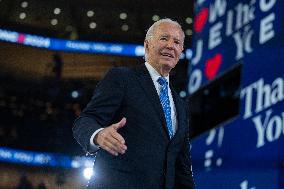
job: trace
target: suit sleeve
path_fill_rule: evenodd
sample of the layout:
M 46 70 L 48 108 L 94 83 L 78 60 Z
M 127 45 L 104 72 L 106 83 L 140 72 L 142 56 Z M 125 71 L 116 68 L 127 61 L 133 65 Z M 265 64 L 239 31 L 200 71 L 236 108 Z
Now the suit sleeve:
M 176 162 L 176 170 L 175 185 L 175 189 L 195 189 L 196 187 L 194 182 L 192 168 L 192 164 L 190 152 L 191 147 L 189 133 L 189 116 L 188 118 L 189 112 L 187 106 L 185 107 L 186 113 L 185 117 L 187 117 L 186 134 L 185 132 L 184 142 Z
M 125 81 L 126 74 L 126 70 L 122 68 L 114 68 L 108 72 L 102 81 L 98 85 L 95 91 L 91 100 L 78 118 L 75 120 L 73 128 L 73 134 L 78 143 L 82 146 L 84 150 L 88 152 L 93 153 L 92 149 L 90 145 L 90 139 L 93 133 L 98 129 L 106 127 L 112 124 L 114 117 L 121 105 L 124 97 L 125 86 L 126 80 Z
M 192 164 L 190 154 L 190 143 L 188 138 L 186 137 L 184 144 L 180 153 L 177 160 L 176 165 L 176 170 L 175 185 L 175 189 L 195 189 L 195 184 L 193 178 L 192 168 Z

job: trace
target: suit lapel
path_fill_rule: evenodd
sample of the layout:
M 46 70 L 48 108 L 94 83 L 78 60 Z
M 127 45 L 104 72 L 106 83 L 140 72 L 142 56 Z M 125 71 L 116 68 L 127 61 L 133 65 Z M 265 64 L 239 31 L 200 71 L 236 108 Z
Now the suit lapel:
M 144 90 L 146 95 L 153 106 L 161 121 L 163 125 L 163 127 L 159 127 L 164 134 L 162 135 L 168 140 L 169 140 L 168 131 L 167 133 L 166 126 L 166 122 L 164 114 L 161 103 L 153 82 L 149 73 L 147 69 L 144 64 L 143 65 L 136 68 L 136 70 L 138 74 L 138 78 L 139 82 Z

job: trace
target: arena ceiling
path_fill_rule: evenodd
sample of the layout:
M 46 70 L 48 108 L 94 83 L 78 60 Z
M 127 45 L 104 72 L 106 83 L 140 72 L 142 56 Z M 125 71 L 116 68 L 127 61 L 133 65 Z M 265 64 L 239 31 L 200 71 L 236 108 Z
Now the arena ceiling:
M 191 43 L 192 31 L 193 1 L 189 0 L 146 0 L 142 1 L 128 0 L 106 0 L 102 1 L 96 0 L 0 0 L 0 28 L 15 31 L 32 34 L 65 39 L 107 42 L 126 43 L 143 44 L 145 32 L 155 19 L 168 17 L 177 20 L 183 27 L 186 32 L 185 47 L 189 48 Z M 0 68 L 6 72 L 10 71 L 13 74 L 17 73 L 28 76 L 36 76 L 40 77 L 47 74 L 48 65 L 52 63 L 53 52 L 25 47 L 7 44 L 0 42 Z M 63 74 L 63 78 L 80 78 L 91 77 L 100 80 L 107 70 L 114 66 L 131 66 L 143 61 L 143 58 L 136 58 L 89 54 L 69 53 L 60 52 L 64 63 Z
M 189 45 L 192 32 L 193 0 L 143 0 L 103 0 L 38 0 L 0 0 L 0 26 L 3 28 L 10 28 L 15 30 L 48 36 L 70 39 L 75 39 L 99 41 L 124 42 L 131 43 L 142 43 L 145 35 L 145 31 L 153 22 L 153 20 L 167 17 L 172 18 L 180 22 L 187 34 L 186 40 L 186 44 Z

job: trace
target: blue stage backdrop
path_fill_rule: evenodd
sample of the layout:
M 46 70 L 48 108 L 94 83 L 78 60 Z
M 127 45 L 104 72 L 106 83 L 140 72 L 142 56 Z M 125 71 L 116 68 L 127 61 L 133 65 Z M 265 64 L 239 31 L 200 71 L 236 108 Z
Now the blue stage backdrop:
M 188 92 L 192 94 L 201 87 L 209 84 L 237 64 L 242 64 L 241 76 L 240 109 L 239 115 L 216 128 L 192 140 L 192 155 L 195 180 L 198 189 L 284 189 L 284 152 L 283 148 L 284 140 L 284 15 L 284 1 L 276 0 L 197 0 L 195 8 L 193 58 L 190 62 Z

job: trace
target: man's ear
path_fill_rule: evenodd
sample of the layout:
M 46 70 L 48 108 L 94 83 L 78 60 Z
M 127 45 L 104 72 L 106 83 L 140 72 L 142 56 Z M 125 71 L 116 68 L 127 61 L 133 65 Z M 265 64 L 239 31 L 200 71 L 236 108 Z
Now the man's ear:
M 148 50 L 149 46 L 149 44 L 148 40 L 145 39 L 144 41 L 144 45 L 145 51 Z

